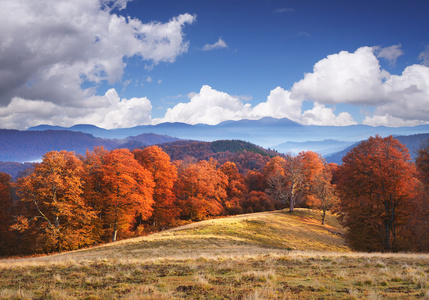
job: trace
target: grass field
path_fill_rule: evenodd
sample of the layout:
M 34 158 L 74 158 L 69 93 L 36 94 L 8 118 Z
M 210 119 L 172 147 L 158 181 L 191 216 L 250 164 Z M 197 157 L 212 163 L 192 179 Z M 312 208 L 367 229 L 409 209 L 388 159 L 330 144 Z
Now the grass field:
M 320 226 L 320 213 L 300 208 L 292 214 L 282 211 L 244 215 L 221 219 L 210 220 L 188 225 L 148 236 L 126 240 L 89 249 L 33 258 L 0 260 L 0 299 L 227 299 L 425 299 L 429 299 L 429 254 L 371 254 L 350 252 L 341 235 L 345 233 L 334 217 L 329 215 L 326 226 Z

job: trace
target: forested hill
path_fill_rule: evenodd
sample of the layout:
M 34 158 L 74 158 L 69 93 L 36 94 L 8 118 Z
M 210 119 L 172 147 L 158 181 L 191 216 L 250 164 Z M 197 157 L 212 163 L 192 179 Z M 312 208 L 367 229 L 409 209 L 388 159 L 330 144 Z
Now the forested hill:
M 91 134 L 81 132 L 65 130 L 26 131 L 25 131 L 0 129 L 0 161 L 5 162 L 26 162 L 37 161 L 41 159 L 43 155 L 50 151 L 61 151 L 59 150 L 73 151 L 78 154 L 85 154 L 86 150 L 93 150 L 94 147 L 101 146 L 109 150 L 117 148 L 135 148 L 179 140 L 176 138 L 150 133 L 146 133 L 124 139 L 108 139 L 96 137 Z
M 108 149 L 112 149 L 119 144 L 115 141 L 97 138 L 89 134 L 79 132 L 50 130 L 44 131 L 29 131 L 7 130 L 0 130 L 0 161 L 4 161 L 19 162 L 39 160 L 47 152 L 55 150 L 61 150 L 74 151 L 77 153 L 85 153 L 86 149 L 92 149 L 96 146 L 102 146 Z
M 263 148 L 251 143 L 239 140 L 220 140 L 211 142 L 189 141 L 178 141 L 159 145 L 170 157 L 173 160 L 181 160 L 189 158 L 194 158 L 197 160 L 207 160 L 211 158 L 215 159 L 221 164 L 227 161 L 234 162 L 241 173 L 246 173 L 247 170 L 256 170 L 261 169 L 268 161 L 272 157 L 278 155 L 282 155 L 275 151 Z

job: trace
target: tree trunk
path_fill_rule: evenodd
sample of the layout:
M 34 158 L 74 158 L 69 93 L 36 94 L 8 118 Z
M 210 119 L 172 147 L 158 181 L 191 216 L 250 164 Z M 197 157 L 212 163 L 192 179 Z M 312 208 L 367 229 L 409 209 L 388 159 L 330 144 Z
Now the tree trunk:
M 59 221 L 59 217 L 57 216 L 55 216 L 55 229 L 54 229 L 56 233 L 57 237 L 57 250 L 59 253 L 62 252 L 62 242 L 60 232 L 59 225 L 60 227 Z
M 323 209 L 322 214 L 322 225 L 325 225 L 326 211 L 327 210 Z
M 386 220 L 385 223 L 385 236 L 386 234 L 385 240 L 385 244 L 386 250 L 390 251 L 391 250 L 390 235 L 390 227 L 389 220 Z
M 294 211 L 295 197 L 295 191 L 294 184 L 292 184 L 290 196 L 290 212 L 292 213 Z
M 115 222 L 114 225 L 113 229 L 112 242 L 115 242 L 117 239 L 117 231 L 118 233 L 117 226 L 117 222 Z
M 392 199 L 392 195 L 389 195 L 389 200 L 385 200 L 384 203 L 385 207 L 386 219 L 384 220 L 385 232 L 385 246 L 387 251 L 391 251 L 392 248 L 391 241 L 390 233 L 393 228 L 393 224 L 395 223 L 395 212 L 394 205 Z

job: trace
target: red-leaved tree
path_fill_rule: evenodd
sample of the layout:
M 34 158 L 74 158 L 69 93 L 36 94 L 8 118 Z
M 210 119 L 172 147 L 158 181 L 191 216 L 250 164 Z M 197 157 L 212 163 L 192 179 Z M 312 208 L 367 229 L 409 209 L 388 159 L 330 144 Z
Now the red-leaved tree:
M 384 251 L 399 250 L 404 247 L 402 241 L 407 238 L 406 226 L 414 209 L 417 183 L 414 164 L 410 160 L 408 149 L 402 144 L 391 136 L 384 138 L 376 135 L 361 143 L 350 151 L 343 159 L 343 163 L 339 170 L 339 179 L 337 187 L 340 195 L 340 215 L 342 223 L 348 229 L 347 240 L 352 247 L 359 250 L 372 251 Z

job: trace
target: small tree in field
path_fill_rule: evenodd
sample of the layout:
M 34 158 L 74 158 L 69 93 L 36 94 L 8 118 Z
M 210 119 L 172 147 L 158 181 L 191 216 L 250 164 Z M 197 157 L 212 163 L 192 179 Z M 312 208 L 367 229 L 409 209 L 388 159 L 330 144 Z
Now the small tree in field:
M 295 205 L 299 202 L 303 202 L 309 194 L 314 180 L 323 169 L 323 162 L 318 154 L 310 151 L 302 152 L 295 156 L 290 155 L 285 158 L 279 157 L 278 156 L 271 159 L 264 168 L 265 179 L 267 187 L 266 192 L 277 201 L 289 202 L 290 212 L 294 211 Z
M 310 207 L 315 208 L 322 210 L 322 225 L 325 225 L 326 213 L 337 206 L 339 202 L 339 198 L 336 193 L 335 186 L 331 183 L 332 177 L 331 170 L 327 164 L 324 171 L 316 175 L 313 179 L 311 187 L 311 192 L 308 197 L 308 202 L 307 202 Z

